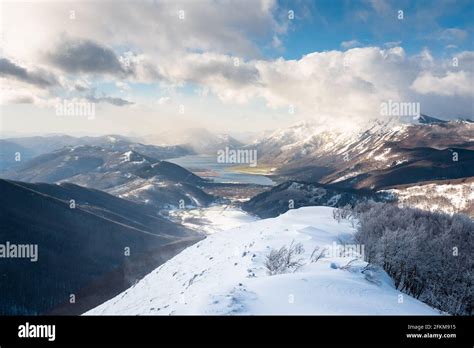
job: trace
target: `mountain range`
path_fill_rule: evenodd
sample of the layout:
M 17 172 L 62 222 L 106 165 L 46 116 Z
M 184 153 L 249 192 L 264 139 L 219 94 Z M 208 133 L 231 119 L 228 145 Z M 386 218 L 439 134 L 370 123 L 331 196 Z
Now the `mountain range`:
M 52 152 L 38 156 L 1 174 L 3 178 L 29 182 L 57 183 L 70 182 L 86 187 L 103 190 L 125 198 L 129 198 L 135 201 L 149 204 L 156 207 L 178 206 L 181 199 L 185 205 L 205 206 L 214 200 L 197 186 L 206 182 L 204 180 L 178 165 L 141 154 L 133 150 L 111 147 L 102 147 L 90 145 L 79 145 L 77 146 L 67 146 Z
M 179 146 L 161 146 L 147 145 L 135 142 L 126 137 L 118 135 L 109 135 L 93 137 L 89 136 L 79 137 L 75 137 L 67 135 L 52 135 L 48 136 L 41 136 L 10 138 L 0 139 L 0 170 L 5 170 L 13 166 L 17 166 L 34 157 L 39 155 L 46 154 L 64 147 L 71 147 L 85 145 L 96 146 L 117 151 L 123 151 L 134 150 L 144 155 L 159 159 L 167 159 L 186 155 L 192 153 L 188 150 Z M 20 162 L 15 158 L 18 152 L 21 156 Z
M 411 123 L 402 123 L 395 119 L 390 119 L 383 122 L 379 120 L 367 127 L 354 132 L 335 131 L 307 122 L 285 129 L 279 130 L 249 146 L 257 149 L 259 156 L 259 164 L 276 167 L 274 174 L 280 181 L 289 180 L 298 180 L 328 184 L 349 188 L 376 189 L 386 188 L 401 184 L 412 184 L 430 180 L 455 179 L 465 177 L 474 176 L 474 123 L 467 121 L 443 121 L 424 115 Z
M 328 127 L 306 122 L 264 135 L 252 143 L 245 145 L 231 136 L 215 135 L 206 130 L 195 129 L 175 134 L 167 133 L 136 139 L 115 135 L 87 137 L 56 136 L 0 139 L 0 194 L 0 236 L 2 241 L 13 243 L 33 243 L 38 245 L 39 257 L 37 262 L 17 259 L 2 259 L 0 290 L 0 312 L 6 314 L 80 314 L 117 295 L 141 279 L 149 272 L 205 236 L 180 224 L 169 210 L 196 209 L 202 212 L 210 205 L 222 203 L 226 192 L 240 192 L 244 195 L 225 195 L 226 203 L 231 196 L 239 197 L 232 204 L 238 208 L 256 218 L 282 218 L 275 223 L 250 226 L 246 232 L 275 227 L 289 229 L 283 222 L 294 213 L 289 211 L 312 206 L 343 207 L 369 201 L 395 201 L 402 205 L 429 210 L 436 208 L 451 213 L 463 212 L 472 215 L 474 204 L 474 123 L 467 120 L 445 121 L 423 115 L 406 123 L 396 119 L 378 120 L 351 132 L 338 131 Z M 215 184 L 166 159 L 191 155 L 214 155 L 225 147 L 236 149 L 257 149 L 259 167 L 270 168 L 267 173 L 277 184 L 272 187 L 251 187 L 245 184 Z M 191 284 L 203 274 L 193 275 L 189 260 L 184 261 L 182 256 L 177 262 L 188 272 L 178 278 Z M 210 267 L 215 256 L 190 251 L 190 257 L 208 258 L 200 272 Z M 236 248 L 250 248 L 250 236 L 235 244 Z M 100 308 L 106 312 L 115 312 L 118 307 L 108 305 Z M 139 307 L 138 313 L 155 311 L 156 307 Z M 219 313 L 238 311 L 237 307 L 229 306 Z M 181 313 L 180 307 L 170 306 L 169 312 Z M 17 153 L 21 153 L 21 161 L 14 160 Z M 279 237 L 271 234 L 272 241 L 279 241 Z M 240 288 L 232 293 L 241 295 Z M 303 228 L 301 238 L 308 232 Z M 321 236 L 311 233 L 315 240 Z M 303 222 L 311 217 L 304 215 Z

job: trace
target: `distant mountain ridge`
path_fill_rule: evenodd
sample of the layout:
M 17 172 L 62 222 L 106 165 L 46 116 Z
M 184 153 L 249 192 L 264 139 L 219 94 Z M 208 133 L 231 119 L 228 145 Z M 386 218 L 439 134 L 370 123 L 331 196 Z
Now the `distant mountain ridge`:
M 448 121 L 432 117 L 422 114 L 419 116 L 414 118 L 421 124 L 432 124 L 447 123 Z
M 203 192 L 198 186 L 207 182 L 198 176 L 175 164 L 155 159 L 131 150 L 123 152 L 92 145 L 79 145 L 81 146 L 65 147 L 50 153 L 38 156 L 15 168 L 1 174 L 2 178 L 30 182 L 56 183 L 68 182 L 91 188 L 100 189 L 137 202 L 147 203 L 155 207 L 178 206 L 181 199 L 185 205 L 206 205 L 213 201 L 213 197 Z
M 276 167 L 275 175 L 282 180 L 299 180 L 329 184 L 336 184 L 356 188 L 380 188 L 398 184 L 414 183 L 429 180 L 462 178 L 474 175 L 471 170 L 474 151 L 474 124 L 466 121 L 444 121 L 423 115 L 410 124 L 401 123 L 396 119 L 378 120 L 363 130 L 351 133 L 332 130 L 307 122 L 286 129 L 278 130 L 252 145 L 257 148 L 260 164 Z M 390 174 L 394 171 L 403 170 L 403 176 Z M 457 161 L 453 161 L 455 151 L 459 154 Z M 425 170 L 418 170 L 422 166 Z
M 17 166 L 33 157 L 52 152 L 65 147 L 86 146 L 97 146 L 116 151 L 124 151 L 133 150 L 147 156 L 153 157 L 157 159 L 165 159 L 177 157 L 190 154 L 190 151 L 180 146 L 163 146 L 147 145 L 135 142 L 126 137 L 118 135 L 108 135 L 93 137 L 89 136 L 79 137 L 75 137 L 67 135 L 52 135 L 50 136 L 44 136 L 24 137 L 0 139 L 0 171 L 7 169 L 13 166 Z M 17 162 L 15 154 L 20 153 L 21 157 L 21 161 Z
M 292 181 L 288 181 L 274 187 L 270 190 L 257 195 L 242 204 L 242 209 L 263 218 L 269 218 L 276 217 L 292 209 L 296 209 L 307 206 L 323 206 L 336 207 L 353 206 L 365 201 L 386 201 L 390 200 L 390 195 L 382 193 L 377 193 L 367 190 L 345 189 L 332 186 L 312 183 Z

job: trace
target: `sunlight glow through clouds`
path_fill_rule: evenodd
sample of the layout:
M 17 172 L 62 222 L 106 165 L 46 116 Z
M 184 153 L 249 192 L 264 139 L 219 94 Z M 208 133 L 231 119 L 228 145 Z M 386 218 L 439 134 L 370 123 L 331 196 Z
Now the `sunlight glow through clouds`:
M 266 57 L 267 47 L 286 56 L 286 47 L 305 27 L 306 16 L 299 15 L 296 1 L 294 24 L 287 16 L 288 6 L 274 0 L 217 2 L 200 0 L 196 1 L 116 2 L 110 1 L 3 3 L 3 54 L 0 66 L 2 113 L 6 125 L 15 129 L 22 121 L 22 115 L 17 113 L 15 105 L 23 104 L 33 114 L 40 108 L 48 108 L 59 99 L 84 98 L 100 104 L 98 118 L 121 120 L 138 132 L 144 132 L 144 124 L 152 127 L 162 123 L 165 118 L 186 117 L 208 128 L 216 128 L 216 117 L 223 118 L 219 127 L 225 127 L 227 110 L 239 108 L 247 115 L 256 119 L 253 123 L 229 121 L 228 126 L 246 129 L 259 129 L 305 119 L 341 124 L 376 118 L 381 102 L 389 99 L 409 101 L 423 100 L 422 112 L 446 118 L 472 117 L 473 79 L 473 51 L 450 48 L 449 54 L 434 54 L 425 44 L 420 46 L 417 54 L 407 54 L 403 46 L 405 40 L 387 41 L 382 48 L 349 34 L 347 41 L 338 41 L 342 50 L 310 51 L 296 59 Z M 471 34 L 468 28 L 443 28 L 440 40 L 462 44 Z M 386 17 L 393 7 L 387 1 L 372 1 L 360 4 L 360 10 Z M 186 116 L 179 114 L 180 99 L 186 101 Z M 151 94 L 139 85 L 150 85 L 157 95 Z M 296 111 L 283 120 L 290 105 Z M 208 101 L 206 111 L 200 100 Z M 93 125 L 84 123 L 84 132 Z M 185 86 L 196 86 L 193 93 Z M 179 11 L 184 11 L 184 18 L 179 17 Z M 439 98 L 446 101 L 439 107 Z M 59 130 L 67 125 L 55 125 Z M 454 56 L 458 65 L 451 64 Z

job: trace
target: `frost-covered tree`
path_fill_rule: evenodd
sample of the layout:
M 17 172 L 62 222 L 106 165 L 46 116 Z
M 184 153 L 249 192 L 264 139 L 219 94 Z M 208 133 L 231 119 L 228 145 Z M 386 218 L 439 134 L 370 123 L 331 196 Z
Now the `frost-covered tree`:
M 432 306 L 455 315 L 472 315 L 474 299 L 473 263 L 474 257 L 474 223 L 469 217 L 457 214 L 451 215 L 430 212 L 407 208 L 401 208 L 392 204 L 372 203 L 354 208 L 354 213 L 359 219 L 358 231 L 356 235 L 357 242 L 365 245 L 365 257 L 368 262 L 382 267 L 393 278 L 395 286 L 400 290 L 417 298 Z

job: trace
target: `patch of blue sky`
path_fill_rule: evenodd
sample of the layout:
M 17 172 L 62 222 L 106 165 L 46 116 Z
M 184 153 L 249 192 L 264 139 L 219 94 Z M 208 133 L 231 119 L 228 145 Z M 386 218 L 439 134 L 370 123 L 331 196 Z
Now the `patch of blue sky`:
M 294 11 L 295 19 L 289 21 L 288 33 L 280 37 L 284 49 L 264 48 L 264 53 L 271 57 L 282 56 L 286 59 L 300 59 L 303 55 L 314 52 L 345 49 L 340 43 L 350 41 L 359 42 L 354 46 L 374 46 L 383 47 L 386 42 L 399 42 L 408 54 L 416 54 L 426 47 L 431 50 L 433 55 L 443 56 L 448 45 L 455 46 L 460 50 L 469 50 L 473 48 L 473 33 L 474 1 L 468 1 L 365 1 L 355 0 L 351 1 L 343 0 L 295 1 L 279 0 L 279 11 L 286 15 L 290 9 Z M 466 34 L 450 37 L 442 32 L 453 28 L 461 31 Z M 399 10 L 403 11 L 403 19 L 399 19 Z

